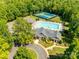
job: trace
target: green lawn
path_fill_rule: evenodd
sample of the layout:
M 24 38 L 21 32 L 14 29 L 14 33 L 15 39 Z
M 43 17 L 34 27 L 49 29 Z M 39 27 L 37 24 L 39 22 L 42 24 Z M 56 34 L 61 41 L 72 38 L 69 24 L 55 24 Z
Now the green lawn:
M 51 55 L 62 54 L 63 54 L 66 49 L 65 48 L 61 48 L 55 47 L 51 50 L 48 50 L 50 56 Z
M 37 59 L 37 55 L 35 51 L 30 48 L 28 48 L 29 54 L 33 54 L 31 55 L 33 59 Z

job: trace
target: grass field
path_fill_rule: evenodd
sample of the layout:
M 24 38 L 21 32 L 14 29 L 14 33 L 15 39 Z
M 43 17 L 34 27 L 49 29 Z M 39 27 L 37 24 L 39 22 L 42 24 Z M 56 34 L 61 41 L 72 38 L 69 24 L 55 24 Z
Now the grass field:
M 55 47 L 51 50 L 48 50 L 50 56 L 51 55 L 63 54 L 66 49 L 67 48 L 63 48 Z

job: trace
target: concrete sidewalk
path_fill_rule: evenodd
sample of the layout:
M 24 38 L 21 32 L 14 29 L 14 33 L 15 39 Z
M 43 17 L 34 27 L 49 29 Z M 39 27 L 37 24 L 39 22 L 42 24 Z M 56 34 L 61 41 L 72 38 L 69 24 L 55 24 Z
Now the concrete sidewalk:
M 8 59 L 13 59 L 14 55 L 15 55 L 18 48 L 19 47 L 15 47 L 13 46 L 9 55 Z

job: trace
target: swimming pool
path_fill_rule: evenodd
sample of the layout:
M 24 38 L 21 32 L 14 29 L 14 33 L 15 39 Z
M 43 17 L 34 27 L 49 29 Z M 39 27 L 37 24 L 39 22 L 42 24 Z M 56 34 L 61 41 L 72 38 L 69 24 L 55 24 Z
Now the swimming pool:
M 60 23 L 49 22 L 43 21 L 38 21 L 34 23 L 33 26 L 34 29 L 41 28 L 49 29 L 52 30 L 61 31 L 62 29 L 62 24 Z
M 48 12 L 43 12 L 41 13 L 35 14 L 35 16 L 37 16 L 41 18 L 47 19 L 52 18 L 56 16 L 55 14 L 47 13 Z

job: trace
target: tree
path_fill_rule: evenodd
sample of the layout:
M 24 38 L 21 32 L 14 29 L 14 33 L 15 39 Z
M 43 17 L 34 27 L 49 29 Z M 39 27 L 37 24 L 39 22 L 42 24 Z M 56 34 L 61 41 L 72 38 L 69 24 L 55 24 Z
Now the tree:
M 0 19 L 4 19 L 7 20 L 7 16 L 6 18 L 7 14 L 6 7 L 7 9 L 7 7 L 5 3 L 0 3 L 1 7 L 0 5 Z
M 72 43 L 71 43 L 69 47 L 65 52 L 63 59 L 79 59 L 79 40 L 76 38 L 75 37 Z
M 8 51 L 10 48 L 10 46 L 5 39 L 1 38 L 1 35 L 0 37 L 0 59 L 8 59 L 9 51 Z
M 1 19 L 0 22 L 0 35 L 5 39 L 6 39 L 7 42 L 10 43 L 12 42 L 12 38 L 8 30 L 8 28 L 6 24 L 7 24 L 7 21 L 3 19 Z
M 18 51 L 17 52 L 14 57 L 14 59 L 37 59 L 36 53 L 29 48 L 23 47 L 19 47 Z
M 16 17 L 20 16 L 21 14 L 18 8 L 16 8 L 16 7 L 13 3 L 9 3 L 7 6 L 7 14 L 8 12 L 7 17 L 8 21 L 16 19 Z
M 22 18 L 18 18 L 17 17 L 16 22 L 14 25 L 14 32 L 15 30 L 14 35 L 16 37 L 15 41 L 17 41 L 17 43 L 21 44 L 25 44 L 32 43 L 33 39 L 33 31 L 30 29 L 32 28 L 31 25 L 32 24 L 30 24 L 23 19 Z

